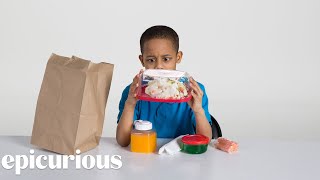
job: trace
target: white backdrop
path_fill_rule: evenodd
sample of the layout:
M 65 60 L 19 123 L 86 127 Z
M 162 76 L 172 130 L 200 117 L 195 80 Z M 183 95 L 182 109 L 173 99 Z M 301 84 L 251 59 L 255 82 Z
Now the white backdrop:
M 265 1 L 245 0 L 203 1 L 181 0 L 173 1 L 169 0 L 155 1 L 144 0 L 130 1 L 108 1 L 104 0 L 92 1 L 71 0 L 67 1 L 57 0 L 44 1 L 38 0 L 0 0 L 0 85 L 0 135 L 31 135 L 36 103 L 47 60 L 52 52 L 66 56 L 74 55 L 97 62 L 104 61 L 115 64 L 114 76 L 107 106 L 103 136 L 115 136 L 118 105 L 123 88 L 130 83 L 134 74 L 138 72 L 141 66 L 138 60 L 140 35 L 147 28 L 153 25 L 162 24 L 170 26 L 176 30 L 180 37 L 181 49 L 184 53 L 184 58 L 178 69 L 187 71 L 197 80 L 205 85 L 210 101 L 209 107 L 211 112 L 221 124 L 225 136 L 230 138 L 247 137 L 267 137 L 289 139 L 320 139 L 320 71 L 320 0 L 271 0 Z

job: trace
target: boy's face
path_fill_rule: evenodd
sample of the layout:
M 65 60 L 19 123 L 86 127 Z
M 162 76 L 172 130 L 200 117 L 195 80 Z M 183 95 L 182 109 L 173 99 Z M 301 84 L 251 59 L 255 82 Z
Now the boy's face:
M 142 66 L 146 68 L 147 69 L 161 69 L 172 70 L 176 70 L 176 64 L 180 63 L 182 58 L 182 52 L 180 51 L 179 50 L 178 54 L 173 46 L 172 41 L 168 39 L 160 39 L 156 38 L 158 39 L 152 39 L 145 42 L 143 48 L 143 54 L 139 56 Z

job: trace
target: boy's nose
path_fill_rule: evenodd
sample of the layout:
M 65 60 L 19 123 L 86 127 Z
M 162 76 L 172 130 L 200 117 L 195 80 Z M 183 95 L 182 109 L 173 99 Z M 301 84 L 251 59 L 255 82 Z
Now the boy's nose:
M 158 61 L 157 61 L 155 69 L 163 69 L 162 63 Z

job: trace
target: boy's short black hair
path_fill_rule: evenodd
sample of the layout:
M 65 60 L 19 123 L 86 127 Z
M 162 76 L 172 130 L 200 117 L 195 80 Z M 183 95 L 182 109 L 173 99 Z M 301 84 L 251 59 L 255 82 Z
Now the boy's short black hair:
M 141 35 L 140 42 L 140 49 L 142 54 L 143 52 L 144 43 L 149 40 L 158 38 L 163 39 L 167 39 L 171 41 L 172 41 L 173 46 L 175 49 L 177 53 L 179 49 L 179 37 L 177 33 L 171 28 L 167 26 L 161 25 L 157 25 L 149 28 Z

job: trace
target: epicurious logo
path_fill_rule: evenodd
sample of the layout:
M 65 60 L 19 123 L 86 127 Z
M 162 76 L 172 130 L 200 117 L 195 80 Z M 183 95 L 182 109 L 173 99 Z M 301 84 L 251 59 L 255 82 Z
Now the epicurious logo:
M 80 155 L 81 151 L 79 150 L 76 151 L 76 155 L 34 155 L 35 151 L 32 149 L 29 151 L 30 155 L 4 155 L 1 159 L 1 164 L 4 169 L 8 170 L 15 169 L 15 174 L 20 175 L 22 170 L 27 168 L 32 169 L 44 169 L 48 168 L 53 170 L 54 169 L 69 169 L 69 162 L 75 161 L 75 168 L 78 169 L 84 168 L 85 169 L 91 169 L 95 168 L 102 169 L 114 169 L 116 170 L 122 167 L 121 155 L 94 155 L 96 156 L 88 155 L 83 155 L 85 156 Z

